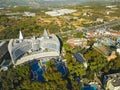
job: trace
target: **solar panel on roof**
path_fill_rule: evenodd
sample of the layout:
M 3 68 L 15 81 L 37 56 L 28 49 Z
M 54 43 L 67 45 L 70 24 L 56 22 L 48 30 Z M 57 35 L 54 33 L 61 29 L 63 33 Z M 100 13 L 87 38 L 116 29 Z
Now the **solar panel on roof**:
M 81 63 L 85 62 L 84 58 L 80 55 L 82 54 L 76 53 L 75 52 L 74 56 L 77 62 L 78 61 L 80 63 Z

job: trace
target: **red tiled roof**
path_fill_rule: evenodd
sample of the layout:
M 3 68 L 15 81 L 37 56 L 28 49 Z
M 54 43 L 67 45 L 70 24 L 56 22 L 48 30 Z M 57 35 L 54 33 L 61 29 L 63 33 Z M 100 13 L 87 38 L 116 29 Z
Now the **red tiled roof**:
M 120 32 L 111 32 L 111 34 L 113 34 L 120 35 Z
M 93 31 L 91 31 L 87 33 L 91 34 L 95 34 L 94 33 Z
M 74 48 L 75 46 L 75 44 L 73 43 L 68 43 L 70 46 Z

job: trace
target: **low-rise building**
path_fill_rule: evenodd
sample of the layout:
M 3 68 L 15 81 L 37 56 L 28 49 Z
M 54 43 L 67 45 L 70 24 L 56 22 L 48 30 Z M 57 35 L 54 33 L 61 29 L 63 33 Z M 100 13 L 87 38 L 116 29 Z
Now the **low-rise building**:
M 23 16 L 33 17 L 37 15 L 34 13 L 29 12 L 25 12 L 24 11 Z
M 51 16 L 60 16 L 65 14 L 69 14 L 75 12 L 76 12 L 76 10 L 68 9 L 58 9 L 60 10 L 56 10 L 45 12 L 45 13 Z
M 95 49 L 102 54 L 108 57 L 111 53 L 110 49 L 109 49 L 103 45 L 96 43 L 94 45 L 94 49 Z
M 99 22 L 103 22 L 105 20 L 102 18 L 97 18 L 96 21 Z
M 110 31 L 111 35 L 116 36 L 120 36 L 120 32 L 111 32 Z
M 104 82 L 107 83 L 107 88 L 106 90 L 108 90 L 108 89 L 111 90 L 120 90 L 120 73 L 114 73 L 116 74 L 112 74 L 106 75 L 104 77 Z
M 23 14 L 19 12 L 14 12 L 12 13 L 7 13 L 4 15 L 8 16 L 19 15 Z
M 92 13 L 90 11 L 92 10 L 88 11 L 82 11 L 84 12 L 83 15 L 84 16 L 88 16 L 86 17 L 92 16 Z M 89 13 L 88 14 L 88 12 L 89 12 Z
M 110 90 L 120 90 L 120 80 L 118 79 L 110 79 L 112 80 L 108 80 L 107 84 L 107 88 Z
M 113 53 L 111 55 L 107 57 L 108 62 L 109 61 L 113 60 L 117 58 L 117 54 L 116 56 L 115 52 L 111 52 Z
M 108 15 L 112 13 L 114 13 L 114 11 L 107 11 L 106 14 Z
M 77 46 L 86 47 L 87 45 L 87 39 L 83 38 L 75 38 L 67 40 L 67 42 L 70 46 L 74 47 Z
M 88 66 L 86 60 L 83 56 L 83 55 L 79 53 L 76 53 L 73 55 L 77 62 L 78 61 L 80 63 L 82 63 L 86 69 Z
M 119 55 L 120 53 L 120 48 L 117 48 L 116 50 Z

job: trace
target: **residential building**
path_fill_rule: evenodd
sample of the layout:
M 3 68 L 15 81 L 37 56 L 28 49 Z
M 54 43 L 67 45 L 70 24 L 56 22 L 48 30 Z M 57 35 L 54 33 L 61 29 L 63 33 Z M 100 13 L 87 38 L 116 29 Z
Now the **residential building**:
M 109 61 L 113 60 L 117 58 L 117 56 L 114 51 L 113 51 L 110 56 L 107 57 L 108 62 Z
M 120 48 L 117 48 L 116 50 L 119 55 L 120 53 Z
M 111 32 L 110 31 L 111 35 L 116 36 L 120 36 L 120 32 L 118 32 L 114 31 L 116 32 Z
M 105 46 L 101 44 L 97 43 L 94 44 L 94 49 L 95 49 L 102 54 L 108 57 L 109 57 L 110 53 L 111 55 L 111 50 L 109 49 Z
M 110 79 L 112 80 L 108 80 L 107 85 L 108 89 L 111 90 L 120 90 L 120 80 L 118 79 Z
M 105 20 L 102 18 L 97 18 L 96 21 L 99 22 L 103 22 Z
M 15 12 L 13 13 L 8 13 L 4 14 L 7 16 L 11 16 L 16 15 L 14 16 L 19 15 L 23 14 L 19 12 Z
M 60 16 L 65 14 L 69 14 L 75 12 L 76 12 L 76 10 L 68 9 L 58 9 L 60 10 L 56 10 L 45 12 L 45 13 L 51 16 Z
M 25 12 L 24 11 L 23 16 L 26 16 L 31 17 L 29 16 L 33 17 L 37 15 L 34 13 L 29 12 Z
M 116 8 L 118 6 L 114 5 L 108 5 L 110 6 L 106 6 L 106 8 Z
M 87 39 L 83 38 L 75 38 L 67 40 L 67 42 L 70 46 L 74 47 L 77 46 L 86 47 L 87 45 Z
M 108 89 L 111 90 L 120 90 L 120 73 L 114 73 L 116 74 L 112 74 L 106 75 L 104 77 L 104 82 L 107 83 L 107 88 L 106 90 L 108 90 Z

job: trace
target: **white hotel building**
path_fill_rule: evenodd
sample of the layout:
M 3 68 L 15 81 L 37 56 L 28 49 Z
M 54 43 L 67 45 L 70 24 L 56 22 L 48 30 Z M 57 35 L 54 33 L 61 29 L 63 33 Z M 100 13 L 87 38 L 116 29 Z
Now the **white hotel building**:
M 21 30 L 20 32 L 19 39 L 11 39 L 8 45 L 8 48 L 12 61 L 15 66 L 18 65 L 19 65 L 23 63 L 37 59 L 40 60 L 40 58 L 55 58 L 59 57 L 60 51 L 60 42 L 57 36 L 53 34 L 49 35 L 48 34 L 46 30 L 44 30 L 44 32 L 43 37 L 38 38 L 34 37 L 30 39 L 24 39 L 22 35 Z

